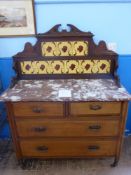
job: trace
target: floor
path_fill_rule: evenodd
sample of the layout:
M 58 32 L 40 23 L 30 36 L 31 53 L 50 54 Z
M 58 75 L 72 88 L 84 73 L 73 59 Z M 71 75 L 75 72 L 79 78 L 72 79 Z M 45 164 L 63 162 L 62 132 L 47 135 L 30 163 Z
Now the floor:
M 30 167 L 25 167 L 27 168 L 23 169 L 19 166 L 14 153 L 11 142 L 6 140 L 7 141 L 0 141 L 0 175 L 131 175 L 131 137 L 129 137 L 124 139 L 124 143 L 121 156 L 120 161 L 117 167 L 113 168 L 109 165 L 113 162 L 113 158 L 99 159 L 74 160 L 52 160 L 48 161 L 44 160 L 38 161 L 34 160 L 31 165 Z

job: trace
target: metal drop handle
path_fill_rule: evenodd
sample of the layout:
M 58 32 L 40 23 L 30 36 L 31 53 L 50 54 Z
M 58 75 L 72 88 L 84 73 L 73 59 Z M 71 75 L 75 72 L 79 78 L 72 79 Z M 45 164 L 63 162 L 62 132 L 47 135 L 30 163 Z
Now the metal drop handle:
M 36 132 L 43 132 L 47 130 L 47 128 L 45 127 L 39 126 L 41 127 L 36 127 L 32 129 Z
M 33 112 L 38 113 L 42 113 L 44 110 L 43 109 L 38 107 L 34 107 L 32 110 Z
M 93 110 L 100 110 L 102 107 L 103 106 L 97 105 L 90 105 L 90 109 Z
M 101 129 L 101 126 L 99 125 L 93 125 L 89 126 L 89 129 L 92 130 L 97 130 Z
M 95 145 L 90 145 L 92 146 L 88 146 L 88 150 L 95 151 L 100 149 L 100 147 Z
M 44 146 L 38 146 L 37 149 L 38 151 L 47 152 L 48 151 L 48 147 Z

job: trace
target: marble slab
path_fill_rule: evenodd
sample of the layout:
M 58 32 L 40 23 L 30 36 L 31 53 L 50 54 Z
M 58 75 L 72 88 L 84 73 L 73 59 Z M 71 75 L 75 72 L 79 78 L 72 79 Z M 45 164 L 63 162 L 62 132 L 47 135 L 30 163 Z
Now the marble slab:
M 126 91 L 124 87 L 118 87 L 113 79 L 63 79 L 57 80 L 59 79 L 55 80 L 22 80 L 18 81 L 16 85 L 12 88 L 7 90 L 1 95 L 0 100 L 1 101 L 11 101 L 15 102 L 20 101 L 126 101 L 131 100 L 131 98 L 130 94 Z M 60 90 L 70 90 L 71 92 L 71 97 L 59 97 L 59 94 L 58 96 Z

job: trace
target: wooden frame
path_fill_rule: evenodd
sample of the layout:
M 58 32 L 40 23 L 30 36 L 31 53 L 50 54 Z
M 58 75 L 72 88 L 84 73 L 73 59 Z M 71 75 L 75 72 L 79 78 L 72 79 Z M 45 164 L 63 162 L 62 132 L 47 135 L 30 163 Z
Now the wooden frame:
M 6 37 L 23 36 L 34 36 L 36 33 L 36 23 L 34 7 L 34 0 L 23 0 L 19 1 L 15 0 L 11 2 L 9 1 L 11 0 L 4 0 L 0 1 L 0 37 Z M 7 13 L 6 11 L 7 8 Z

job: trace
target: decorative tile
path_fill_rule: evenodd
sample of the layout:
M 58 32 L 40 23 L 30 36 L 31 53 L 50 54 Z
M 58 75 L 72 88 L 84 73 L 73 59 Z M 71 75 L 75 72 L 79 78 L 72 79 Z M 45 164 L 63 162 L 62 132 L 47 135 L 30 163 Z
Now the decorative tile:
M 105 73 L 103 74 L 108 74 L 110 73 L 111 65 L 111 60 L 97 60 L 94 59 L 90 60 L 60 60 L 42 61 L 25 61 L 21 62 L 21 68 L 22 74 L 88 74 L 96 74 L 94 73 L 100 74 Z
M 88 55 L 88 42 L 86 41 L 60 41 L 58 42 L 42 42 L 41 44 L 42 52 L 42 56 L 84 56 Z

